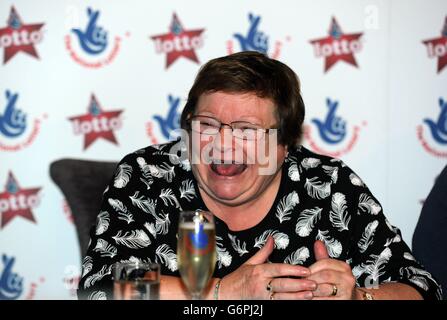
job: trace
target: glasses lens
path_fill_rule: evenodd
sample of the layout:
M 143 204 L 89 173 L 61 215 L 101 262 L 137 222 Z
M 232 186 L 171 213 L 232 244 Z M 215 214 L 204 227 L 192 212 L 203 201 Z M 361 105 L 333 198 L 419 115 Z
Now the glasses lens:
M 246 122 L 235 122 L 232 124 L 233 130 L 233 135 L 237 138 L 247 140 L 255 140 L 263 133 L 263 129 L 260 127 L 254 124 Z
M 246 140 L 256 140 L 263 136 L 265 129 L 258 125 L 247 122 L 241 121 L 231 122 L 232 135 L 236 138 Z M 203 116 L 193 116 L 191 120 L 191 127 L 193 131 L 198 132 L 203 135 L 216 135 L 220 130 L 222 123 L 218 120 L 211 117 Z
M 192 130 L 198 132 L 202 134 L 214 135 L 217 134 L 220 128 L 220 123 L 218 120 L 208 117 L 196 116 L 192 118 Z

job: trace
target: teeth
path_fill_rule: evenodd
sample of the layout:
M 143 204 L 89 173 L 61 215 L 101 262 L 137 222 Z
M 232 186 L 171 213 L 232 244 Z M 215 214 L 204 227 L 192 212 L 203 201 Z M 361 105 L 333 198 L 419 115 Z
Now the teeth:
M 231 164 L 240 165 L 244 164 L 243 162 L 239 162 L 226 160 L 212 160 L 212 163 L 217 165 L 224 164 Z

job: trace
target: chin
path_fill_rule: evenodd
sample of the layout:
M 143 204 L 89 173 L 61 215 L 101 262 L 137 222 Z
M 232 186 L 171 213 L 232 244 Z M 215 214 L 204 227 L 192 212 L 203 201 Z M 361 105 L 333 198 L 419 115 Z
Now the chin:
M 250 175 L 252 167 L 245 170 L 240 174 L 231 177 L 221 176 L 217 174 L 211 170 L 207 170 L 207 183 L 204 183 L 207 187 L 209 195 L 216 200 L 230 204 L 228 205 L 239 203 L 241 199 L 240 198 L 250 187 L 250 182 L 252 182 L 251 185 L 253 185 L 253 180 L 249 178 L 253 176 Z
M 213 189 L 210 189 L 215 198 L 221 201 L 227 202 L 230 203 L 236 201 L 240 196 L 242 192 L 241 190 L 236 190 L 233 188 L 230 189 L 232 190 L 217 188 L 217 190 Z
M 234 200 L 241 196 L 247 188 L 243 186 L 247 183 L 247 179 L 220 179 L 210 176 L 209 183 L 207 183 L 208 189 L 214 198 L 221 200 L 230 201 Z

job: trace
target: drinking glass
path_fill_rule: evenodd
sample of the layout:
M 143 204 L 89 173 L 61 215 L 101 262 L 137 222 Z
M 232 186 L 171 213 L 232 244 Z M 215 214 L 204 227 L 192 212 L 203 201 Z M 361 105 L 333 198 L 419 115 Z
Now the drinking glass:
M 180 213 L 178 229 L 178 236 L 177 255 L 179 271 L 183 282 L 189 291 L 193 300 L 197 300 L 201 299 L 203 290 L 207 285 L 214 271 L 216 260 L 215 243 L 215 228 L 213 216 L 209 211 L 197 210 L 195 211 L 184 211 Z
M 134 262 L 118 262 L 113 265 L 112 270 L 112 274 L 114 281 L 114 300 L 159 300 L 160 280 L 160 265 L 155 263 L 144 263 L 137 261 Z

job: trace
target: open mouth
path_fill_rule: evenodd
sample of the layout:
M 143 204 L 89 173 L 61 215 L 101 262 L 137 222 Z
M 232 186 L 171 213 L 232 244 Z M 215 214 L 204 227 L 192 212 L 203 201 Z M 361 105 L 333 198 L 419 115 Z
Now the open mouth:
M 240 163 L 237 163 L 233 161 L 232 163 L 228 163 L 214 162 L 210 165 L 212 171 L 217 174 L 221 176 L 225 176 L 230 177 L 238 175 L 244 172 L 248 165 Z

